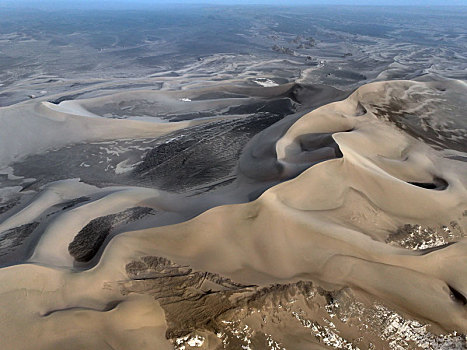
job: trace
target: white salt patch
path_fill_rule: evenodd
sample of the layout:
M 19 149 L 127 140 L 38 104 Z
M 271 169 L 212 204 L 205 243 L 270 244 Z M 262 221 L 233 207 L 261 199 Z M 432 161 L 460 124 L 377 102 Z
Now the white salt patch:
M 133 163 L 135 164 L 130 164 L 129 158 L 117 164 L 115 168 L 115 173 L 118 175 L 132 171 L 135 167 L 137 165 L 141 163 L 142 162 Z
M 264 87 L 271 87 L 278 86 L 278 84 L 273 81 L 269 79 L 258 79 L 253 81 L 256 83 Z
M 176 344 L 179 345 L 184 344 L 182 343 L 186 342 L 189 337 L 190 336 L 184 336 L 186 337 L 177 338 L 175 341 Z
M 187 343 L 189 345 L 192 347 L 200 347 L 202 346 L 204 342 L 204 338 L 200 336 L 196 335 L 195 336 L 188 340 Z
M 178 350 L 182 350 L 186 349 L 185 344 L 187 344 L 191 347 L 200 347 L 204 344 L 205 338 L 201 336 L 197 335 L 192 336 L 188 335 L 187 336 L 175 339 L 175 344 L 177 345 L 176 349 Z

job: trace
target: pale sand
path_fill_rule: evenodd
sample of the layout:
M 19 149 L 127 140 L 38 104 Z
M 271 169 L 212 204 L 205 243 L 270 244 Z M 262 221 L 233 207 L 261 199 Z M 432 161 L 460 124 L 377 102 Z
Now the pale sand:
M 0 167 L 29 155 L 41 153 L 51 148 L 75 143 L 130 138 L 156 137 L 193 125 L 204 123 L 204 120 L 163 123 L 125 119 L 109 119 L 100 117 L 86 110 L 82 105 L 72 101 L 65 101 L 57 106 L 48 102 L 34 103 L 25 103 L 15 106 L 1 108 L 0 119 L 1 126 L 0 133 Z
M 404 224 L 443 225 L 455 220 L 466 231 L 467 188 L 467 169 L 464 163 L 446 158 L 425 143 L 409 136 L 389 122 L 376 117 L 374 107 L 389 103 L 391 96 L 399 96 L 403 102 L 409 91 L 434 92 L 438 83 L 395 81 L 369 84 L 360 88 L 346 100 L 330 104 L 313 111 L 296 121 L 276 143 L 277 160 L 284 178 L 305 169 L 298 177 L 270 188 L 255 202 L 214 207 L 186 223 L 123 233 L 110 241 L 96 266 L 89 270 L 77 271 L 71 269 L 72 259 L 66 248 L 76 234 L 90 219 L 142 204 L 176 211 L 178 199 L 169 194 L 153 190 L 123 189 L 111 191 L 101 199 L 63 214 L 45 231 L 29 263 L 0 269 L 0 337 L 3 349 L 162 349 L 171 347 L 164 334 L 166 327 L 164 313 L 157 301 L 144 294 L 122 294 L 118 284 L 129 280 L 125 266 L 143 256 L 160 256 L 202 271 L 214 272 L 240 283 L 260 285 L 308 280 L 328 288 L 348 287 L 389 305 L 407 315 L 438 326 L 440 330 L 467 332 L 467 309 L 451 290 L 467 297 L 467 240 L 461 239 L 452 245 L 424 254 L 384 243 L 388 234 Z M 307 141 L 312 133 L 332 133 L 344 157 L 312 165 L 320 155 L 306 150 Z M 147 131 L 145 124 L 115 121 L 114 135 L 137 135 L 143 128 L 147 134 L 161 132 L 156 128 Z M 40 203 L 55 204 L 57 193 L 42 193 L 46 198 L 24 210 L 25 222 L 42 210 Z M 445 190 L 426 189 L 409 183 L 430 183 L 435 178 L 443 179 L 449 185 Z M 94 137 L 104 137 L 104 124 L 92 124 L 97 128 Z M 19 217 L 11 217 L 2 229 L 20 224 Z M 458 82 L 449 82 L 448 89 L 466 89 Z M 84 189 L 68 187 L 78 197 Z M 71 116 L 67 115 L 66 126 L 75 125 Z M 31 119 L 22 114 L 26 124 Z M 85 123 L 96 123 L 94 118 Z

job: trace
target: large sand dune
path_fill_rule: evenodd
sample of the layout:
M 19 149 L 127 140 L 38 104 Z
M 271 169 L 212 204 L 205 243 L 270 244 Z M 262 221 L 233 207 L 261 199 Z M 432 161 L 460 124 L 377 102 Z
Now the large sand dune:
M 0 247 L 14 246 L 12 232 L 23 233 L 36 222 L 24 253 L 28 260 L 0 269 L 0 336 L 2 349 L 188 349 L 193 348 L 264 349 L 370 349 L 462 349 L 466 347 L 467 317 L 467 247 L 464 235 L 467 228 L 466 103 L 467 85 L 457 80 L 379 82 L 362 86 L 343 101 L 328 103 L 308 113 L 292 114 L 253 137 L 243 150 L 235 171 L 235 179 L 228 185 L 195 195 L 134 186 L 94 186 L 73 180 L 57 181 L 39 189 L 37 194 L 2 214 Z M 33 102 L 1 109 L 0 163 L 7 166 L 17 157 L 76 142 L 153 137 L 211 120 L 203 118 L 193 122 L 161 122 L 109 119 L 98 117 L 105 105 L 114 110 L 121 99 L 135 98 L 128 93 L 111 97 L 51 105 Z M 178 109 L 183 94 L 169 97 L 171 110 Z M 227 107 L 211 99 L 201 109 Z M 290 85 L 269 93 L 278 96 L 290 93 Z M 317 97 L 320 91 L 309 90 L 301 99 Z M 7 139 L 7 134 L 24 135 L 22 140 Z M 34 133 L 37 128 L 51 132 L 47 135 Z M 328 102 L 339 96 L 329 91 Z M 161 97 L 145 97 L 156 104 Z

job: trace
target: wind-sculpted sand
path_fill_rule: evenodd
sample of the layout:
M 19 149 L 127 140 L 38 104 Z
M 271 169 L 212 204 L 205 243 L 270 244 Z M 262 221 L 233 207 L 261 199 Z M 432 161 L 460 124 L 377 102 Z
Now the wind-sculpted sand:
M 1 214 L 0 241 L 5 267 L 0 269 L 0 337 L 3 349 L 331 349 L 465 349 L 467 326 L 467 244 L 464 237 L 467 228 L 466 103 L 467 86 L 459 80 L 377 82 L 362 86 L 345 99 L 333 90 L 320 97 L 322 106 L 307 113 L 303 112 L 323 90 L 285 86 L 262 95 L 252 90 L 247 101 L 209 99 L 198 111 L 225 109 L 227 102 L 251 107 L 252 99 L 290 99 L 295 106 L 284 112 L 285 117 L 261 131 L 242 124 L 251 134 L 227 183 L 220 185 L 210 176 L 205 190 L 186 184 L 183 191 L 171 192 L 155 186 L 85 184 L 75 179 L 61 179 L 41 186 Z M 35 154 L 75 142 L 98 142 L 126 138 L 148 138 L 232 118 L 228 115 L 177 122 L 157 122 L 100 118 L 105 104 L 114 111 L 123 95 L 51 105 L 32 102 L 0 110 L 1 122 L 22 135 L 34 135 L 35 126 L 51 130 L 47 140 L 35 136 L 28 142 L 2 142 L 1 163 L 15 167 L 13 161 L 18 155 Z M 170 105 L 175 110 L 182 98 L 195 100 L 195 96 L 174 96 Z M 64 137 L 63 132 L 72 128 L 74 137 Z M 16 229 L 22 240 L 11 239 Z M 159 101 L 161 95 L 144 101 Z M 9 181 L 16 179 L 10 170 Z M 177 152 L 195 147 L 191 144 Z

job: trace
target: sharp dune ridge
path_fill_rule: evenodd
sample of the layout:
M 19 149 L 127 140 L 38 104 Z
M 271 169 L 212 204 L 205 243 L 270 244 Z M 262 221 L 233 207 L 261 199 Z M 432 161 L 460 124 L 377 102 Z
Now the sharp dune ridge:
M 349 95 L 334 89 L 290 85 L 268 88 L 226 88 L 222 91 L 250 97 L 227 97 L 196 103 L 194 109 L 216 111 L 216 116 L 189 121 L 149 121 L 101 118 L 106 109 L 114 111 L 134 99 L 164 106 L 167 114 L 179 112 L 198 97 L 212 91 L 128 92 L 97 98 L 51 103 L 36 101 L 0 109 L 0 164 L 14 167 L 29 156 L 85 142 L 97 142 L 102 148 L 108 140 L 177 137 L 190 128 L 207 128 L 214 123 L 249 118 L 217 113 L 234 104 L 250 111 L 253 102 L 287 99 L 280 121 L 254 128 L 233 169 L 226 171 L 232 181 L 202 193 L 195 185 L 177 193 L 155 186 L 87 184 L 77 179 L 61 179 L 37 188 L 38 193 L 21 201 L 17 209 L 0 214 L 0 248 L 7 250 L 0 273 L 0 338 L 4 349 L 132 349 L 239 348 L 243 346 L 273 349 L 390 348 L 394 323 L 402 325 L 405 333 L 396 334 L 411 348 L 465 348 L 467 328 L 467 240 L 467 169 L 465 161 L 466 124 L 464 115 L 467 86 L 460 81 L 439 79 L 430 81 L 401 80 L 376 82 L 362 86 Z M 35 224 L 25 236 L 26 247 L 21 252 L 7 239 L 12 230 Z M 197 139 L 178 152 L 188 152 L 203 143 Z M 33 130 L 48 130 L 47 138 Z M 100 234 L 98 241 L 85 235 Z M 136 165 L 128 174 L 138 174 Z M 213 184 L 208 176 L 204 185 Z M 204 152 L 207 158 L 217 154 Z

